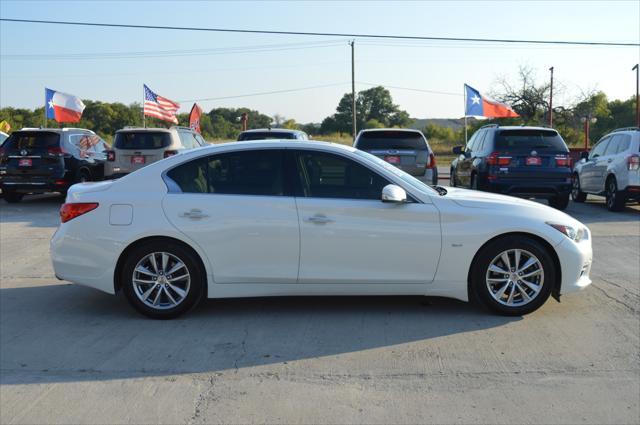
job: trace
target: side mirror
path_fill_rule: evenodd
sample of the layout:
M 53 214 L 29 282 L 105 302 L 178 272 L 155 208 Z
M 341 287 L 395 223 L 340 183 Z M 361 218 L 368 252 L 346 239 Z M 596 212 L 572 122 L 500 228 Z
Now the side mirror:
M 453 146 L 452 152 L 457 155 L 459 155 L 463 153 L 463 147 L 461 146 L 455 146 L 454 148 Z
M 586 160 L 587 160 L 589 156 L 589 152 L 587 151 L 582 151 L 580 154 L 580 158 Z
M 382 202 L 397 203 L 402 203 L 406 202 L 407 198 L 406 191 L 402 188 L 394 184 L 390 184 L 383 188 L 381 198 Z

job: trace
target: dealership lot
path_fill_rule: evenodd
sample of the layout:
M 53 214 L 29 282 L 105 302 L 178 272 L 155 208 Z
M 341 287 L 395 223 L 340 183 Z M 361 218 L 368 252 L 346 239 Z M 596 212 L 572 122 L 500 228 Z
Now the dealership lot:
M 57 225 L 60 197 L 26 197 L 22 204 L 10 205 L 0 201 L 0 423 L 125 423 L 261 423 L 470 423 L 636 423 L 640 421 L 640 207 L 635 205 L 618 214 L 607 212 L 602 200 L 592 197 L 585 205 L 571 203 L 566 211 L 592 228 L 594 250 L 593 285 L 583 292 L 564 297 L 560 304 L 552 300 L 531 316 L 511 318 L 494 316 L 464 303 L 438 298 L 406 297 L 354 298 L 289 298 L 207 301 L 191 314 L 169 322 L 147 320 L 130 309 L 125 300 L 54 279 L 47 244 Z

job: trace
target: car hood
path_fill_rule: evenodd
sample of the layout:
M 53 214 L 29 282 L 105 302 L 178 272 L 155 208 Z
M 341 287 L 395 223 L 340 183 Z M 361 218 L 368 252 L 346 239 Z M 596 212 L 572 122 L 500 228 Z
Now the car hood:
M 463 207 L 494 210 L 498 211 L 503 214 L 510 213 L 562 224 L 571 225 L 575 227 L 584 225 L 572 217 L 556 209 L 540 203 L 516 197 L 503 195 L 480 191 L 455 188 L 447 188 L 447 193 L 446 198 Z

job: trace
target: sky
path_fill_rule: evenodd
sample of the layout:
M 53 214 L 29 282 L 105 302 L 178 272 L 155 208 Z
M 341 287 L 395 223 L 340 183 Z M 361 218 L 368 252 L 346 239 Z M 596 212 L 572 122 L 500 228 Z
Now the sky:
M 277 114 L 301 123 L 317 122 L 334 113 L 340 97 L 351 90 L 351 52 L 347 37 L 271 35 L 83 27 L 0 22 L 0 107 L 40 107 L 44 102 L 44 87 L 74 94 L 84 99 L 126 103 L 141 102 L 143 82 L 160 95 L 181 102 L 183 112 L 188 112 L 195 99 L 207 111 L 215 107 L 248 107 L 272 116 Z M 266 30 L 450 37 L 496 38 L 640 43 L 640 1 L 328 1 L 28 1 L 0 0 L 0 17 L 7 18 Z M 468 42 L 415 41 L 355 38 L 356 91 L 382 84 L 389 89 L 396 104 L 416 118 L 451 118 L 463 116 L 463 83 L 467 83 L 484 93 L 496 93 L 501 77 L 515 83 L 520 65 L 532 68 L 539 83 L 549 79 L 549 67 L 554 66 L 554 105 L 568 105 L 585 92 L 602 89 L 610 99 L 626 99 L 635 94 L 635 72 L 630 69 L 640 61 L 640 48 L 530 45 L 476 44 Z

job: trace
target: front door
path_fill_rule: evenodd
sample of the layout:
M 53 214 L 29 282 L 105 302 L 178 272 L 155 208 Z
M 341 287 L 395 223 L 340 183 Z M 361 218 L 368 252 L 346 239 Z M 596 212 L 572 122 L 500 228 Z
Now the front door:
M 284 187 L 284 155 L 282 150 L 266 149 L 217 154 L 188 162 L 170 170 L 167 174 L 181 190 L 170 190 L 163 202 L 163 208 L 169 220 L 176 228 L 198 244 L 206 253 L 212 265 L 215 282 L 220 284 L 239 283 L 297 283 L 299 252 L 299 233 L 298 216 L 294 197 L 286 195 Z
M 299 150 L 295 160 L 300 182 L 300 197 L 296 198 L 299 212 L 301 243 L 299 280 L 300 284 L 309 283 L 381 284 L 386 283 L 427 283 L 433 280 L 440 253 L 441 237 L 438 211 L 433 205 L 414 202 L 403 204 L 384 203 L 380 200 L 382 188 L 389 183 L 385 178 L 361 164 L 343 156 L 309 150 Z

